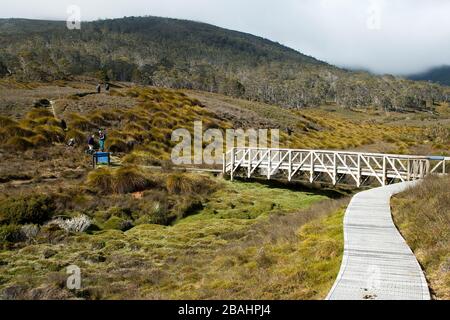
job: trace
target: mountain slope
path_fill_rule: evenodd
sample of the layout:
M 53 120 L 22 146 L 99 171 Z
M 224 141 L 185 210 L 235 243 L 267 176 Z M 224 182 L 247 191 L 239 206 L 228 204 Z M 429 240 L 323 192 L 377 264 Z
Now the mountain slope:
M 436 67 L 424 72 L 417 74 L 416 74 L 409 76 L 409 79 L 414 80 L 418 80 L 429 81 L 444 85 L 450 86 L 450 66 L 442 66 L 440 67 Z
M 414 82 L 390 76 L 378 77 L 362 72 L 350 72 L 335 67 L 268 40 L 248 34 L 224 29 L 198 22 L 154 17 L 126 18 L 82 23 L 82 30 L 68 30 L 63 22 L 16 19 L 0 20 L 0 66 L 3 76 L 8 76 L 10 70 L 18 80 L 35 81 L 62 79 L 83 74 L 94 75 L 104 80 L 130 81 L 164 87 L 195 89 L 213 92 L 290 107 L 316 106 L 330 102 L 349 107 L 358 106 L 375 106 L 386 109 L 402 110 L 431 108 L 434 101 L 449 100 L 449 89 L 435 84 Z

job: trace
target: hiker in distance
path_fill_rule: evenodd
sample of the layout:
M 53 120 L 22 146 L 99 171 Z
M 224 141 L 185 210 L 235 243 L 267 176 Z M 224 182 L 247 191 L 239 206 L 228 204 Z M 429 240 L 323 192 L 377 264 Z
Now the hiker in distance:
M 105 143 L 106 137 L 106 135 L 104 131 L 103 130 L 99 130 L 99 141 L 100 151 L 103 152 L 104 150 Z
M 88 140 L 88 148 L 87 153 L 89 154 L 93 154 L 94 152 L 95 136 L 93 135 L 89 135 Z

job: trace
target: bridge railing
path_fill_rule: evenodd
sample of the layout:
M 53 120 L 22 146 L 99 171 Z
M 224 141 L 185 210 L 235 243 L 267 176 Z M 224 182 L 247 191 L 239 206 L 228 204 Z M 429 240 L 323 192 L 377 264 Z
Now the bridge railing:
M 445 173 L 445 162 L 450 160 L 444 157 L 434 159 L 430 157 L 422 156 L 387 154 L 354 152 L 346 151 L 315 150 L 297 149 L 277 149 L 242 147 L 236 147 L 224 154 L 223 165 L 223 173 L 230 174 L 231 180 L 236 175 L 244 175 L 249 178 L 253 176 L 266 176 L 268 180 L 275 176 L 283 175 L 290 181 L 299 175 L 307 175 L 310 182 L 325 178 L 334 185 L 347 177 L 359 187 L 369 179 L 374 179 L 384 186 L 393 180 L 408 181 L 419 179 L 439 170 Z M 432 167 L 431 167 L 431 162 L 439 162 Z

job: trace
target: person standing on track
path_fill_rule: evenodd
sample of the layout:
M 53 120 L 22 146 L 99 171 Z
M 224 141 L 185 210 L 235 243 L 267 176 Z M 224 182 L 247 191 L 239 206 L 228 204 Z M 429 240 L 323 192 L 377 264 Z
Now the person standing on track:
M 100 151 L 103 152 L 104 150 L 105 143 L 106 137 L 106 135 L 104 131 L 103 130 L 99 130 L 99 141 Z

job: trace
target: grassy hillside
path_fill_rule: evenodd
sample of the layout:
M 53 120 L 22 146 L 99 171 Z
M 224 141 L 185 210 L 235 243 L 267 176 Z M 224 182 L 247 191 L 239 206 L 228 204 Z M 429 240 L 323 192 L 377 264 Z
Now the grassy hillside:
M 351 72 L 334 67 L 266 39 L 197 22 L 155 17 L 130 17 L 126 18 L 82 23 L 82 30 L 67 30 L 64 22 L 11 19 L 0 19 L 0 76 L 11 76 L 17 79 L 28 81 L 32 80 L 47 81 L 70 78 L 74 75 L 94 75 L 103 80 L 131 81 L 163 87 L 194 89 L 224 94 L 294 108 L 332 103 L 348 107 L 363 107 L 374 106 L 386 110 L 406 110 L 431 109 L 434 102 L 449 101 L 449 88 L 424 82 L 415 82 L 389 76 L 375 76 L 362 72 Z
M 450 213 L 449 209 L 450 205 L 450 199 L 449 195 L 450 185 L 450 177 L 430 177 L 417 186 L 408 190 L 394 198 L 392 202 L 394 220 L 400 231 L 415 254 L 421 265 L 424 270 L 433 298 L 448 300 L 450 296 L 449 290 L 450 286 Z

